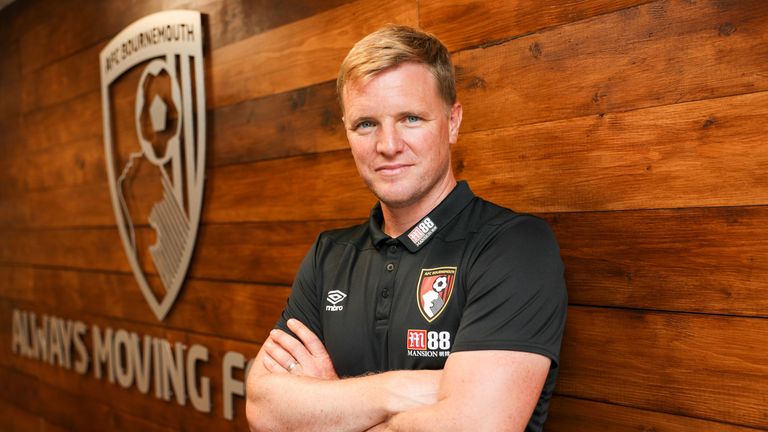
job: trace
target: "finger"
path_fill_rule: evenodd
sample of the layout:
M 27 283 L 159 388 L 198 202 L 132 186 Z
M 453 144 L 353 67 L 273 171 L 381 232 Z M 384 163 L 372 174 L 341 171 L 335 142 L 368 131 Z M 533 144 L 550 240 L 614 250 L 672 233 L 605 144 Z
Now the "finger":
M 282 330 L 277 329 L 270 331 L 270 338 L 284 351 L 288 353 L 288 355 L 300 363 L 309 359 L 311 355 L 302 342 Z M 275 360 L 281 361 L 283 359 L 275 357 Z
M 293 356 L 279 344 L 275 342 L 271 336 L 264 342 L 263 347 L 265 352 L 272 360 L 280 365 L 283 369 L 287 369 L 288 365 L 298 360 Z
M 327 355 L 327 351 L 322 342 L 308 327 L 298 320 L 292 318 L 287 321 L 288 328 L 295 333 L 309 352 L 311 354 L 316 357 Z
M 270 356 L 267 353 L 263 358 L 263 364 L 266 369 L 272 373 L 287 373 L 287 370 L 284 368 Z

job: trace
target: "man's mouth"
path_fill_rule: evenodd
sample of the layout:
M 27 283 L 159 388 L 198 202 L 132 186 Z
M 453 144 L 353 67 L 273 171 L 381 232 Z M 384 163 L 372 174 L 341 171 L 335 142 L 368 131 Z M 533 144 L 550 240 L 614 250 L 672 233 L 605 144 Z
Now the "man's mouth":
M 408 164 L 400 163 L 389 163 L 391 164 L 386 164 L 376 167 L 375 171 L 381 175 L 390 176 L 401 174 L 403 172 L 412 165 Z

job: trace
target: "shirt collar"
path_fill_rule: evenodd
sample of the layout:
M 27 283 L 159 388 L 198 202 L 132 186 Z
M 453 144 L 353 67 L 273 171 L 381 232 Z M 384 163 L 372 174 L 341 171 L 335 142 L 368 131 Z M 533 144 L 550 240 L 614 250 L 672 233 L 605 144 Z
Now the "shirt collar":
M 441 229 L 451 221 L 475 196 L 465 181 L 460 181 L 438 206 L 396 239 L 401 243 L 412 253 L 417 251 L 427 243 Z M 374 246 L 378 247 L 384 242 L 390 242 L 394 240 L 382 231 L 383 214 L 381 208 L 381 204 L 377 203 L 372 210 L 369 220 L 369 228 Z

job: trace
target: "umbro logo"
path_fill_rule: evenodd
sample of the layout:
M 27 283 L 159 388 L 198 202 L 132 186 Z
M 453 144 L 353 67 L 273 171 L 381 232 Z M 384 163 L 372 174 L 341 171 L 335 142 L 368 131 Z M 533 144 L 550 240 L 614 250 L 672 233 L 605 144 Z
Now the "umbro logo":
M 343 305 L 337 305 L 341 302 L 348 296 L 339 290 L 333 290 L 328 293 L 327 298 L 327 302 L 331 304 L 326 306 L 326 311 L 338 311 L 343 310 Z

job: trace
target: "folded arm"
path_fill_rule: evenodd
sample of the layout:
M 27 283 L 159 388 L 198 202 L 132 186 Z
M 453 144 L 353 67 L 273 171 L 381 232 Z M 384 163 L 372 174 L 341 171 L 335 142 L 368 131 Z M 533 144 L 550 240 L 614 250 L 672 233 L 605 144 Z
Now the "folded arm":
M 477 432 L 488 431 L 523 431 L 529 421 L 545 382 L 551 361 L 546 357 L 538 354 L 512 351 L 473 351 L 452 353 L 446 362 L 440 383 L 438 403 L 415 408 L 395 415 L 373 431 L 387 431 L 410 432 L 439 430 L 444 432 L 473 430 Z
M 247 396 L 246 409 L 249 425 L 252 431 L 363 431 L 382 423 L 394 414 L 435 402 L 441 371 L 396 371 L 351 378 L 338 379 L 322 344 L 313 333 L 294 319 L 287 324 L 302 341 L 297 340 L 282 331 L 274 331 L 262 347 L 249 373 L 247 384 Z
M 287 323 L 301 341 L 281 331 L 274 331 L 261 349 L 248 378 L 247 415 L 252 430 L 287 431 L 434 431 L 523 431 L 535 407 L 549 371 L 550 359 L 542 355 L 524 352 L 496 350 L 457 352 L 450 355 L 442 371 L 396 371 L 339 380 L 323 345 L 311 331 L 294 319 Z

